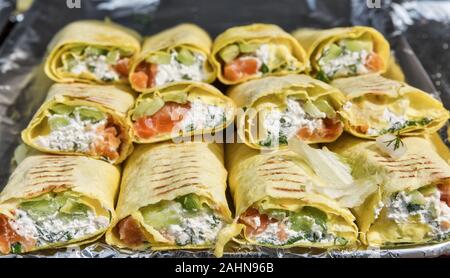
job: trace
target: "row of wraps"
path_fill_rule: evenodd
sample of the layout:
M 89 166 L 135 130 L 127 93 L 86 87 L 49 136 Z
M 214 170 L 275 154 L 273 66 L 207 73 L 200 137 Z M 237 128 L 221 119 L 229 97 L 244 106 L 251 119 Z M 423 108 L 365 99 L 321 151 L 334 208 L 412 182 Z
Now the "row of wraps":
M 327 30 L 300 29 L 290 34 L 275 25 L 259 24 L 230 28 L 218 36 L 213 43 L 206 32 L 193 24 L 183 24 L 143 40 L 132 31 L 110 22 L 80 21 L 64 27 L 50 43 L 45 68 L 46 74 L 57 83 L 50 88 L 47 98 L 21 135 L 25 145 L 17 149 L 15 159 L 18 164 L 0 196 L 0 252 L 5 254 L 81 245 L 98 240 L 106 233 L 105 241 L 113 246 L 138 250 L 213 249 L 217 257 L 246 244 L 279 248 L 307 247 L 354 250 L 359 248 L 425 244 L 448 240 L 450 233 L 450 168 L 443 155 L 449 150 L 430 140 L 449 118 L 448 112 L 440 102 L 427 93 L 401 82 L 402 75 L 390 56 L 389 44 L 380 33 L 369 27 L 338 28 Z M 211 84 L 216 78 L 228 87 L 223 93 Z M 230 142 L 226 133 L 236 130 Z M 210 142 L 201 136 L 214 134 Z M 227 201 L 227 185 L 232 199 Z

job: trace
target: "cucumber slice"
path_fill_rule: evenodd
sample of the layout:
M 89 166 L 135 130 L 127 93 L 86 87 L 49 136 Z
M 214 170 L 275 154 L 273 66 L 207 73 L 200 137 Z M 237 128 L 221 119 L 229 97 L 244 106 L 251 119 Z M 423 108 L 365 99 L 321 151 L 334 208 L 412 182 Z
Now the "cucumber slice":
M 132 117 L 133 120 L 137 120 L 139 118 L 143 116 L 150 116 L 154 114 L 163 107 L 165 103 L 163 99 L 159 97 L 155 97 L 152 99 L 146 99 L 140 103 L 139 104 L 133 114 Z
M 181 63 L 188 66 L 192 65 L 196 62 L 196 58 L 194 55 L 190 50 L 182 48 L 178 53 L 177 57 L 176 59 Z
M 244 43 L 246 42 L 242 43 L 239 43 L 239 48 L 240 52 L 245 53 L 250 53 L 254 52 L 258 49 L 259 45 L 257 44 Z
M 89 207 L 72 199 L 67 199 L 66 203 L 61 207 L 60 212 L 71 215 L 81 215 L 83 216 L 88 214 L 86 213 L 90 210 Z
M 181 204 L 177 203 L 170 204 L 166 203 L 156 207 L 154 206 L 150 206 L 142 209 L 141 212 L 145 223 L 157 229 L 163 228 L 172 225 L 181 224 L 181 210 L 182 212 Z
M 67 117 L 63 116 L 54 116 L 48 119 L 48 124 L 51 130 L 56 130 L 62 127 L 69 125 L 70 121 Z
M 111 65 L 116 64 L 117 62 L 120 58 L 120 51 L 116 50 L 115 50 L 108 52 L 108 53 L 106 57 L 106 62 Z
M 84 55 L 87 56 L 95 56 L 106 55 L 107 50 L 103 49 L 97 47 L 89 46 L 85 48 Z
M 232 44 L 220 50 L 219 54 L 222 59 L 225 63 L 228 63 L 232 61 L 239 55 L 240 51 L 239 46 L 235 44 Z
M 303 104 L 303 107 L 304 111 L 312 117 L 315 118 L 323 118 L 327 115 L 326 114 L 318 109 L 312 102 L 308 100 L 308 101 Z
M 268 212 L 268 216 L 271 218 L 276 219 L 280 221 L 287 217 L 288 213 L 287 211 L 279 209 L 273 209 Z
M 368 40 L 354 39 L 343 39 L 345 40 L 341 40 L 340 44 L 344 46 L 349 50 L 355 52 L 359 52 L 363 50 L 367 51 L 369 53 L 373 51 L 373 45 L 372 41 Z
M 180 92 L 170 92 L 172 93 L 167 93 L 162 95 L 162 100 L 163 98 L 164 102 L 175 102 L 181 104 L 187 103 L 188 93 L 186 92 L 178 93 Z
M 50 197 L 49 198 L 36 200 L 32 200 L 23 202 L 19 205 L 19 208 L 26 211 L 31 218 L 35 220 L 45 216 L 52 215 L 58 211 L 59 207 L 57 203 Z
M 335 118 L 336 114 L 336 112 L 332 106 L 324 99 L 320 99 L 315 101 L 314 100 L 314 104 L 318 109 L 326 114 L 328 118 Z
M 82 120 L 90 120 L 94 122 L 98 122 L 106 118 L 106 115 L 102 112 L 96 109 L 90 108 L 79 107 L 76 109 L 79 114 L 79 115 Z
M 341 55 L 343 51 L 342 48 L 335 44 L 331 44 L 329 48 L 324 54 L 321 59 L 325 62 L 335 59 Z
M 316 208 L 307 206 L 300 211 L 290 216 L 290 220 L 292 224 L 292 228 L 296 231 L 300 231 L 301 230 L 307 232 L 312 230 L 313 224 L 320 226 L 322 231 L 326 231 L 327 214 L 322 211 Z
M 411 198 L 410 204 L 422 206 L 426 204 L 426 199 L 424 197 L 419 191 L 415 190 L 416 191 L 412 191 L 409 195 Z
M 154 64 L 169 64 L 171 60 L 171 56 L 169 53 L 163 52 L 160 52 L 153 54 L 146 59 L 147 62 Z
M 190 212 L 196 212 L 202 209 L 202 204 L 199 197 L 197 195 L 193 194 L 187 194 L 189 195 L 185 195 L 176 199 L 177 202 L 181 203 L 182 207 L 185 209 Z
M 314 223 L 314 219 L 311 218 L 304 215 L 299 214 L 295 214 L 290 217 L 291 227 L 294 231 L 303 231 L 308 232 L 312 230 L 312 227 Z
M 83 46 L 77 46 L 79 47 L 74 47 L 69 50 L 71 54 L 73 54 L 75 56 L 80 57 L 85 49 L 85 47 Z
M 71 114 L 74 110 L 74 108 L 73 106 L 69 106 L 61 103 L 58 103 L 49 108 L 50 112 L 51 112 L 54 114 L 67 115 Z
M 434 185 L 429 185 L 424 187 L 423 187 L 419 189 L 420 193 L 421 193 L 425 196 L 429 196 L 432 195 L 438 190 L 436 186 Z

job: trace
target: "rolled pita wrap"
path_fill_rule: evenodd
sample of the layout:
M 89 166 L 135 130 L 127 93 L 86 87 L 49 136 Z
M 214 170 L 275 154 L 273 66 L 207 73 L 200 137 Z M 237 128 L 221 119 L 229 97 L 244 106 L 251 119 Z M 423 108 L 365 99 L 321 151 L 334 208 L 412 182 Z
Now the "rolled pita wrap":
M 118 164 L 128 156 L 132 150 L 131 125 L 128 120 L 127 114 L 134 104 L 134 98 L 132 94 L 123 89 L 112 86 L 105 86 L 81 84 L 54 84 L 50 89 L 46 100 L 33 117 L 28 126 L 22 133 L 22 140 L 28 145 L 40 151 L 55 154 L 64 154 L 87 155 L 94 158 L 102 159 L 111 163 Z
M 139 96 L 133 109 L 130 114 L 132 124 L 133 140 L 138 143 L 154 143 L 176 138 L 194 135 L 209 134 L 220 131 L 232 123 L 233 123 L 236 111 L 235 105 L 231 99 L 225 96 L 217 89 L 209 84 L 190 81 L 184 81 L 165 86 L 151 93 L 144 93 Z
M 223 246 L 231 236 L 236 236 L 235 240 L 243 244 L 257 245 L 278 248 L 300 247 L 333 248 L 351 247 L 356 244 L 358 232 L 352 213 L 338 201 L 318 191 L 329 187 L 316 173 L 307 160 L 290 150 L 284 150 L 275 152 L 263 153 L 248 147 L 244 144 L 227 144 L 226 155 L 226 164 L 229 171 L 229 184 L 236 210 L 236 218 L 234 225 L 230 225 L 221 232 L 220 240 L 217 245 L 216 255 L 222 255 Z M 306 149 L 313 149 L 305 144 Z
M 132 61 L 140 51 L 140 36 L 134 31 L 114 23 L 91 20 L 80 20 L 72 23 L 66 26 L 55 35 L 48 47 L 48 54 L 45 64 L 45 72 L 47 76 L 56 82 L 66 83 L 79 82 L 93 84 L 124 84 L 128 83 L 129 68 Z
M 12 174 L 6 186 L 0 194 L 0 253 L 23 253 L 37 250 L 76 246 L 94 241 L 102 236 L 106 231 L 114 215 L 114 203 L 120 180 L 120 169 L 108 163 L 90 158 L 78 156 L 52 155 L 37 154 L 28 157 L 23 160 Z
M 218 79 L 225 84 L 237 84 L 249 80 L 272 75 L 283 75 L 291 73 L 300 73 L 308 70 L 309 66 L 304 49 L 294 38 L 279 27 L 271 24 L 253 24 L 251 25 L 233 27 L 228 29 L 217 37 L 214 42 L 212 52 L 212 58 L 213 64 L 217 71 Z
M 363 204 L 353 209 L 361 235 L 361 241 L 367 245 L 377 247 L 393 247 L 401 245 L 412 245 L 446 241 L 450 238 L 450 166 L 436 153 L 432 144 L 426 139 L 419 137 L 408 137 L 402 139 L 402 145 L 406 150 L 402 157 L 394 158 L 387 153 L 374 141 L 365 141 L 350 136 L 331 145 L 332 150 L 338 152 L 351 165 L 354 175 L 364 177 L 368 179 L 372 177 L 377 180 L 378 189 L 365 200 Z
M 286 147 L 289 139 L 296 137 L 308 143 L 333 142 L 343 133 L 343 125 L 337 112 L 345 99 L 341 92 L 325 83 L 305 75 L 296 75 L 292 74 L 280 77 L 267 77 L 247 82 L 231 88 L 227 94 L 243 112 L 238 114 L 237 121 L 237 129 L 239 136 L 244 143 L 253 148 L 260 149 L 272 149 L 280 147 Z
M 444 107 L 442 103 L 427 93 L 401 82 L 387 79 L 376 74 L 371 74 L 362 76 L 339 79 L 332 82 L 331 85 L 341 90 L 347 98 L 347 102 L 343 106 L 340 112 L 346 129 L 350 133 L 358 137 L 369 139 L 374 139 L 379 136 L 388 133 L 393 133 L 408 136 L 431 134 L 440 129 L 447 121 L 449 117 L 449 113 Z
M 323 81 L 328 82 L 337 78 L 368 74 L 369 73 L 385 73 L 390 62 L 390 48 L 389 44 L 382 34 L 373 28 L 364 26 L 355 26 L 353 27 L 342 27 L 322 30 L 303 28 L 296 30 L 291 34 L 306 48 L 307 56 L 311 64 L 311 75 Z
M 181 144 L 165 143 L 142 145 L 137 147 L 125 166 L 117 208 L 117 216 L 106 236 L 107 243 L 123 248 L 138 249 L 152 248 L 154 250 L 181 249 L 203 249 L 213 247 L 217 238 L 218 233 L 224 225 L 231 222 L 231 216 L 225 196 L 227 172 L 223 164 L 223 149 L 222 145 L 195 142 Z
M 212 42 L 208 34 L 201 28 L 193 24 L 187 24 L 185 23 L 163 31 L 146 39 L 144 42 L 142 51 L 133 63 L 131 67 L 130 82 L 135 91 L 147 93 L 153 91 L 154 89 L 171 83 L 191 80 L 201 82 L 212 83 L 216 77 L 216 72 L 211 65 L 210 56 L 211 46 Z

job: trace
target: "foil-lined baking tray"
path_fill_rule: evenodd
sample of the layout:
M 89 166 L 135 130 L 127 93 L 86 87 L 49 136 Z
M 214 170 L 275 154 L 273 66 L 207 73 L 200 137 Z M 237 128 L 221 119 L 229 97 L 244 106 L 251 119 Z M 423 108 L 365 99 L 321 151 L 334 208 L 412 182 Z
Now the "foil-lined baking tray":
M 361 25 L 373 26 L 383 32 L 390 42 L 396 59 L 409 83 L 426 91 L 442 101 L 450 110 L 450 66 L 446 64 L 450 51 L 446 51 L 445 46 L 450 44 L 450 35 L 442 35 L 442 30 L 450 30 L 450 9 L 447 3 L 428 5 L 427 1 L 377 1 L 327 0 L 289 0 L 269 1 L 251 0 L 245 1 L 223 0 L 219 1 L 199 0 L 170 1 L 164 0 L 80 0 L 80 6 L 67 7 L 67 1 L 56 0 L 36 1 L 27 12 L 20 16 L 21 21 L 16 23 L 11 31 L 4 31 L 5 22 L 2 7 L 0 11 L 0 32 L 10 32 L 0 43 L 0 191 L 6 183 L 11 171 L 11 162 L 15 149 L 20 142 L 20 132 L 27 124 L 44 99 L 51 82 L 43 73 L 42 66 L 47 44 L 56 32 L 67 23 L 80 19 L 102 19 L 107 18 L 134 29 L 144 35 L 148 35 L 183 22 L 193 22 L 205 28 L 212 37 L 229 27 L 257 22 L 276 23 L 288 31 L 301 27 L 328 28 L 338 26 Z M 316 249 L 294 248 L 289 249 L 242 246 L 232 243 L 225 251 L 225 257 L 401 257 L 435 257 L 450 254 L 450 242 L 436 244 L 390 249 L 364 249 L 324 251 Z M 121 257 L 212 257 L 212 251 L 142 251 L 120 250 L 106 244 L 101 240 L 85 246 L 35 252 L 22 255 L 8 255 L 0 257 L 71 257 L 98 258 Z M 449 145 L 446 125 L 440 133 L 443 142 Z M 426 46 L 420 43 L 422 39 L 428 39 Z M 0 0 L 0 3 L 14 3 L 14 1 Z M 419 59 L 413 50 L 420 51 Z M 8 14 L 12 13 L 9 5 Z

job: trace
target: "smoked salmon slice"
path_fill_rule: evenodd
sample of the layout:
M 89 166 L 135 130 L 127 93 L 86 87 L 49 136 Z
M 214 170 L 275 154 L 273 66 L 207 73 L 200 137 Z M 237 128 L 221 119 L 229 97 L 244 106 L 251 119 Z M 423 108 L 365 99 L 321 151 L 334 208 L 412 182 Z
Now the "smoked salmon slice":
M 366 67 L 370 69 L 375 72 L 380 70 L 383 68 L 384 64 L 382 59 L 378 54 L 373 52 L 374 53 L 369 54 L 366 60 Z
M 258 60 L 255 58 L 251 58 L 245 57 L 247 58 L 239 58 L 225 65 L 224 70 L 224 77 L 228 80 L 232 81 L 236 81 L 241 79 L 247 76 L 250 76 L 256 74 L 258 70 Z
M 158 67 L 156 64 L 150 64 L 145 62 L 141 62 L 137 67 L 135 72 L 131 74 L 130 78 L 131 83 L 137 88 L 140 89 L 144 89 L 153 87 L 155 83 L 155 78 L 157 73 Z
M 129 216 L 119 222 L 117 226 L 119 237 L 119 239 L 128 245 L 138 245 L 145 241 L 145 238 L 139 226 L 139 224 L 131 217 Z
M 11 250 L 10 246 L 14 243 L 20 243 L 23 248 L 22 251 L 30 251 L 36 244 L 36 240 L 32 238 L 26 238 L 18 234 L 11 226 L 6 216 L 0 213 L 0 253 L 8 254 Z
M 188 112 L 190 108 L 190 104 L 180 104 L 173 102 L 167 102 L 163 107 L 154 114 L 150 116 L 144 116 L 138 119 L 133 125 L 135 131 L 138 137 L 146 139 L 154 136 L 160 134 L 172 132 L 173 129 L 177 124 L 183 120 L 184 115 Z

